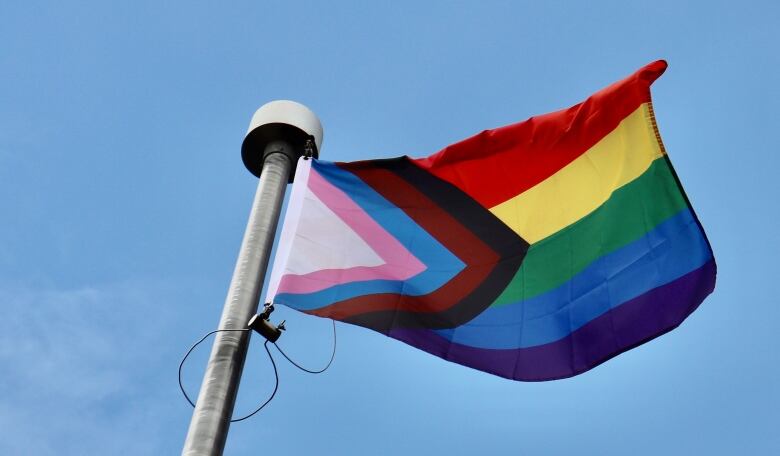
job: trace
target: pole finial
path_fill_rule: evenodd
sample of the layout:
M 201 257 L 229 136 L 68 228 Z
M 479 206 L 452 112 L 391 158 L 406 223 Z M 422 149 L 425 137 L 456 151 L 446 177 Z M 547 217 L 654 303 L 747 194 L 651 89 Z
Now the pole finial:
M 243 161 L 248 170 L 259 177 L 265 160 L 267 145 L 279 141 L 289 144 L 292 150 L 285 149 L 283 152 L 289 155 L 293 165 L 293 170 L 288 181 L 293 182 L 294 174 L 294 165 L 299 157 L 307 155 L 307 148 L 313 147 L 310 155 L 317 159 L 323 138 L 323 129 L 319 118 L 307 107 L 297 102 L 286 100 L 276 100 L 261 106 L 254 114 L 241 148 Z

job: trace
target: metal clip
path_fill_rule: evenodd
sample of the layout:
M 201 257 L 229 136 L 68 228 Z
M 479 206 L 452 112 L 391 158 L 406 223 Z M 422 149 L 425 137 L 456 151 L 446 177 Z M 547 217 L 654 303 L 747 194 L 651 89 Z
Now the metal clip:
M 277 341 L 285 329 L 285 320 L 278 327 L 273 325 L 269 320 L 270 314 L 274 311 L 274 307 L 271 303 L 267 303 L 264 307 L 263 311 L 259 314 L 254 315 L 247 324 L 247 327 L 262 335 L 264 337 L 269 341 L 273 343 Z
M 306 140 L 304 147 L 304 153 L 303 157 L 305 161 L 313 157 L 314 151 L 314 144 L 312 139 L 311 138 Z

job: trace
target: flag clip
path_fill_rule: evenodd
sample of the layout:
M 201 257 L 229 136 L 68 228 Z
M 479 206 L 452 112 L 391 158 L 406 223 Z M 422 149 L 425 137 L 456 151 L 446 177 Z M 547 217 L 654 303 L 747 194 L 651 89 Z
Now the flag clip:
M 247 327 L 262 335 L 264 337 L 269 341 L 273 343 L 280 338 L 282 331 L 286 330 L 284 319 L 277 327 L 269 321 L 270 315 L 274 310 L 274 306 L 270 303 L 267 303 L 264 307 L 263 311 L 259 314 L 254 315 L 247 324 Z
M 314 151 L 314 143 L 312 137 L 310 137 L 310 138 L 306 140 L 304 147 L 304 152 L 303 156 L 304 160 L 308 160 L 313 157 Z

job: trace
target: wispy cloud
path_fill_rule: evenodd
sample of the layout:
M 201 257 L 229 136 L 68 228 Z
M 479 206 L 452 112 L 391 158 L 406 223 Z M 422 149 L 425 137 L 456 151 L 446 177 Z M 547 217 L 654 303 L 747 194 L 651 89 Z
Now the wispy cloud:
M 160 304 L 160 296 L 166 295 L 162 284 L 125 283 L 68 290 L 37 290 L 14 287 L 0 287 L 0 370 L 0 455 L 123 454 L 161 454 L 170 452 L 165 446 L 171 445 L 170 429 L 171 423 L 181 412 L 177 398 L 172 394 L 171 361 L 178 353 L 165 339 L 164 322 L 170 320 L 172 310 Z

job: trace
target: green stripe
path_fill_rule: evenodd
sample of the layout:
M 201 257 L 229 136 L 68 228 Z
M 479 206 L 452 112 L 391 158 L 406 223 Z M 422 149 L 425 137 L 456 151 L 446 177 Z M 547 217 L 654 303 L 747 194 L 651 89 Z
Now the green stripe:
M 522 265 L 508 286 L 492 305 L 497 306 L 531 298 L 563 284 L 595 260 L 639 238 L 663 221 L 688 206 L 670 169 L 665 156 L 655 160 L 645 173 L 614 192 L 609 199 L 597 209 L 575 223 L 530 246 Z

